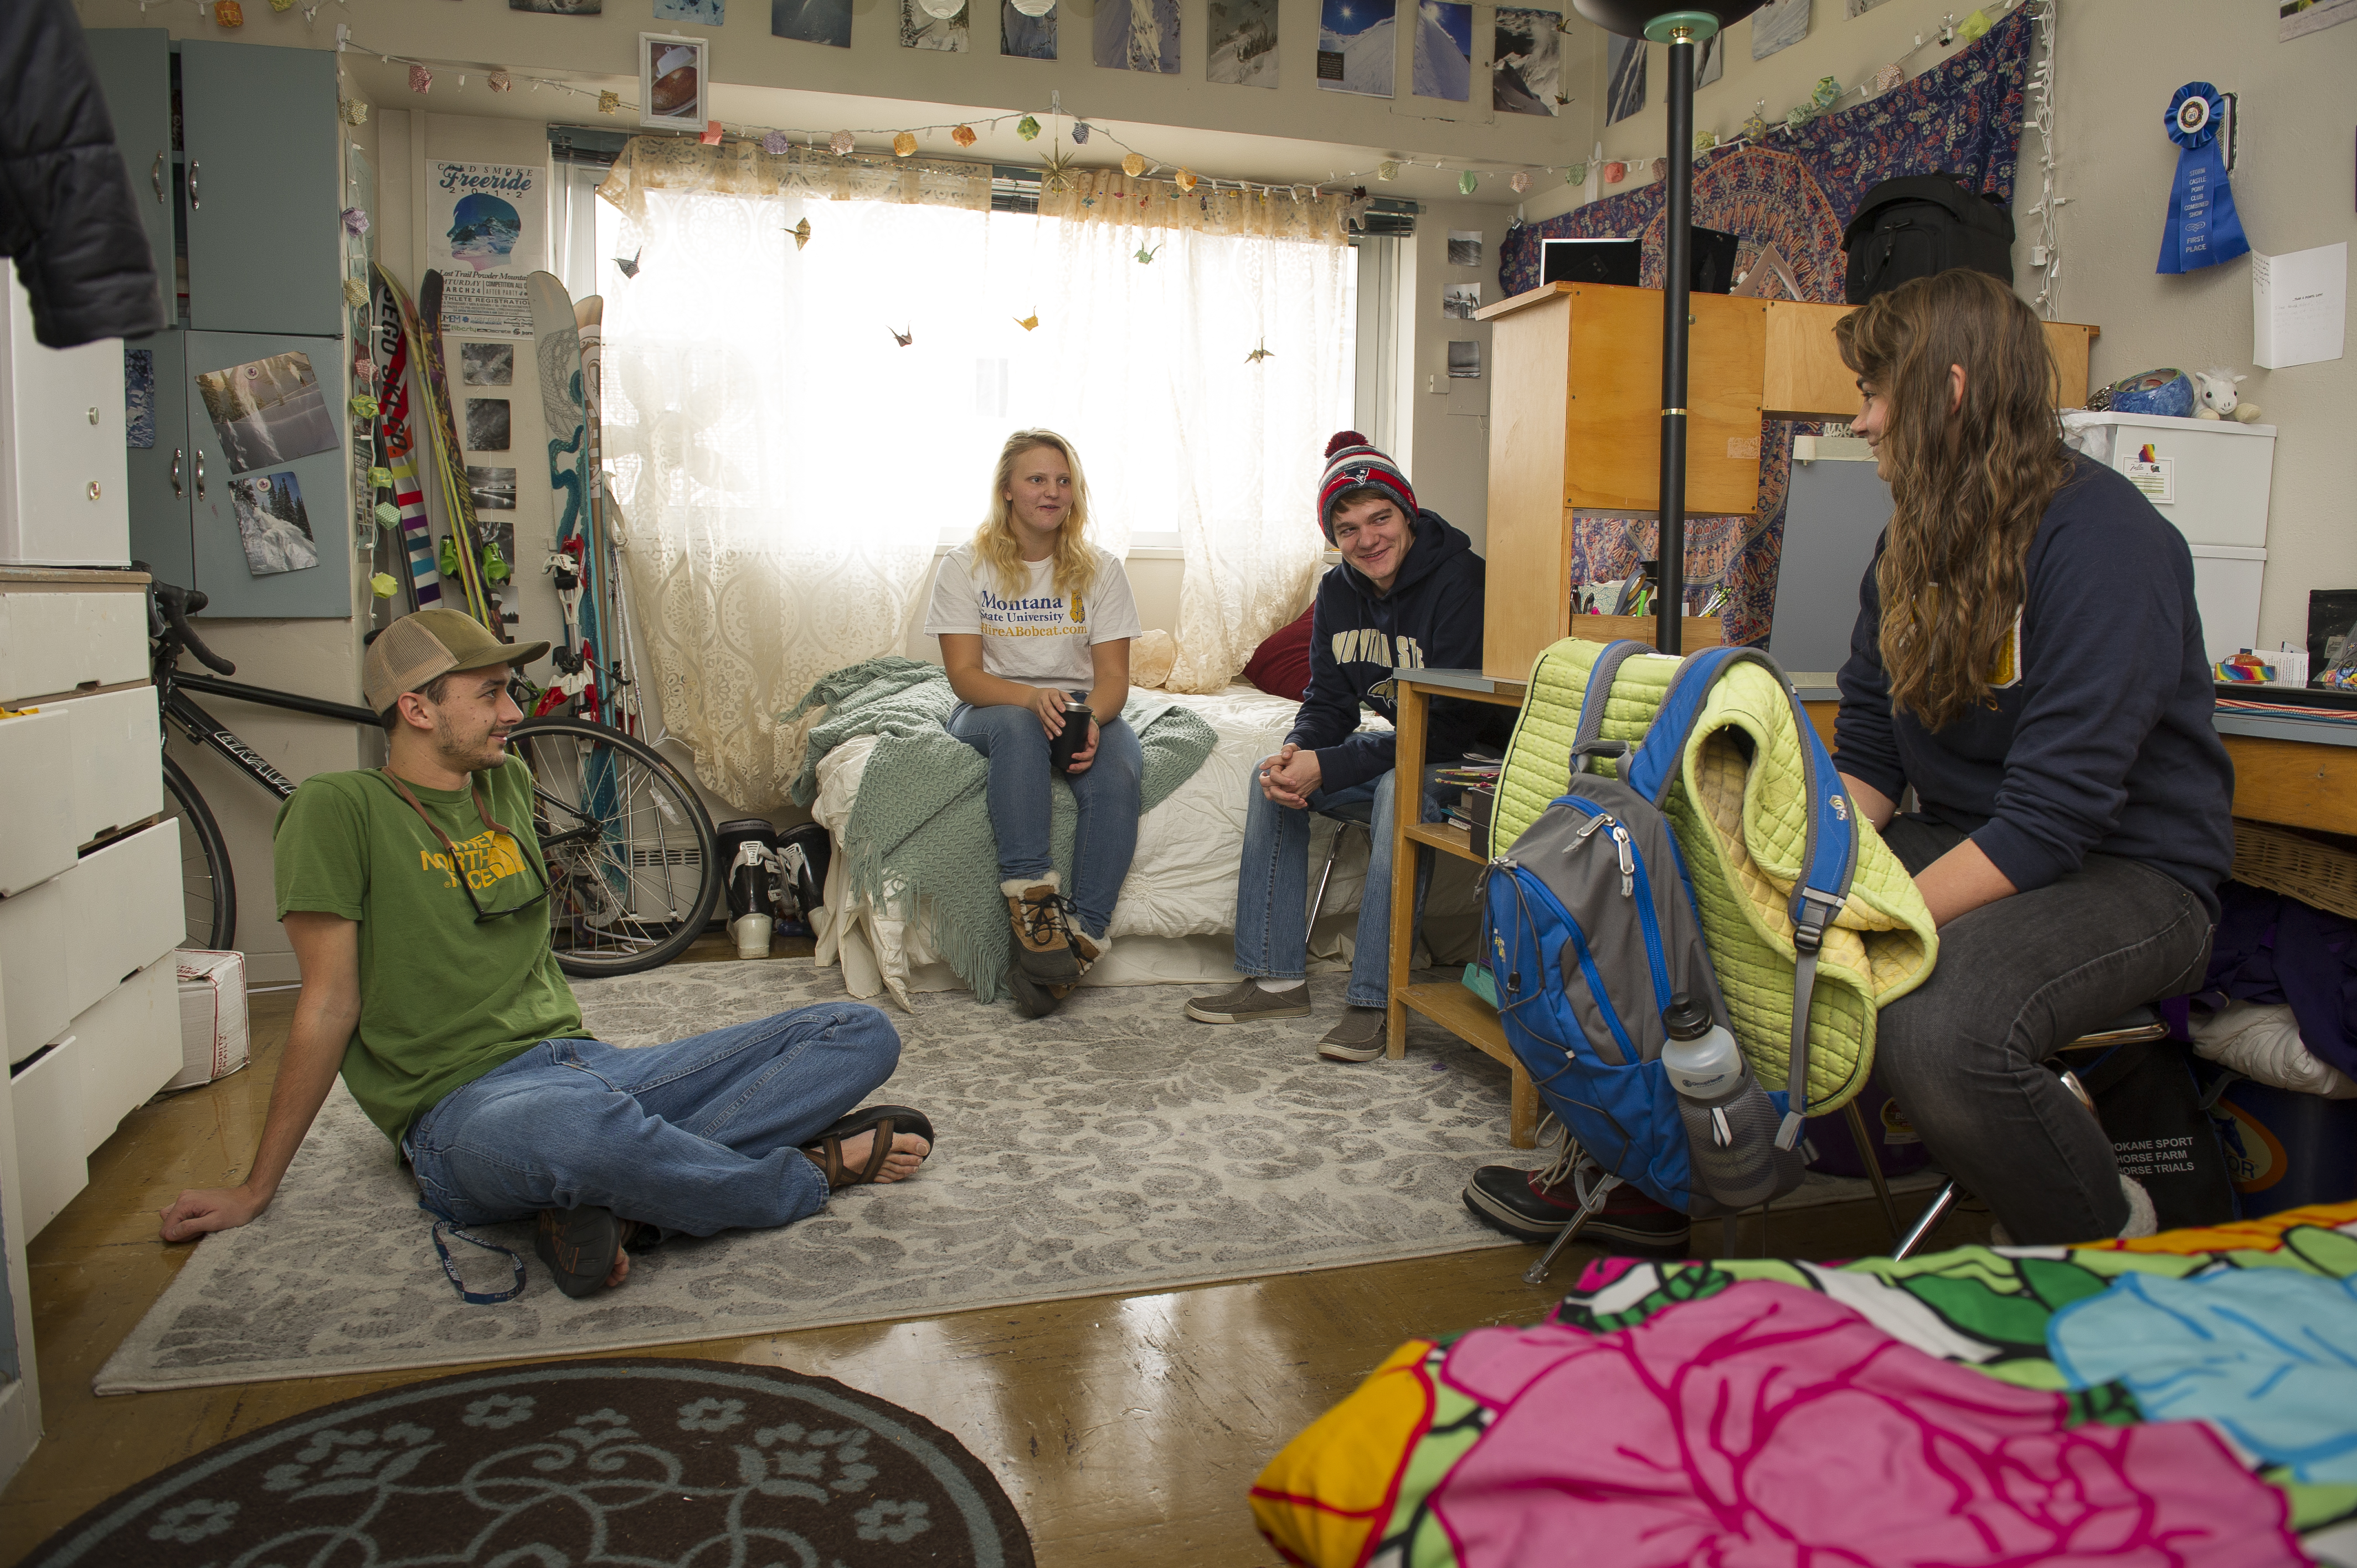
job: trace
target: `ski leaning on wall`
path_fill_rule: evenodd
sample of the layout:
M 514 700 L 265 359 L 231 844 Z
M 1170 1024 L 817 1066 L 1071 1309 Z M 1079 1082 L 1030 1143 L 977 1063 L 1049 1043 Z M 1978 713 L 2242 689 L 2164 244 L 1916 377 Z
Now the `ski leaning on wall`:
M 565 618 L 564 650 L 554 656 L 554 674 L 538 711 L 552 712 L 565 702 L 577 702 L 581 716 L 595 722 L 600 717 L 600 673 L 606 668 L 598 596 L 594 588 L 598 550 L 591 532 L 591 483 L 581 340 L 572 303 L 560 280 L 547 272 L 533 272 L 526 282 L 534 337 L 536 374 L 545 419 L 554 542 L 546 566 L 557 590 Z
M 447 381 L 441 373 L 437 331 L 430 334 L 403 285 L 380 265 L 376 270 L 377 285 L 387 293 L 396 307 L 417 394 L 434 446 L 448 528 L 440 571 L 457 586 L 464 609 L 505 640 L 506 629 L 484 586 L 479 536 L 464 474 L 463 458 L 447 400 Z M 427 304 L 438 312 L 440 274 L 427 273 Z
M 409 344 L 402 309 L 386 277 L 378 275 L 372 299 L 375 348 L 383 366 L 379 383 L 382 390 L 380 407 L 381 456 L 391 479 L 388 489 L 406 557 L 413 609 L 439 605 L 441 591 L 428 516 L 416 469 L 413 434 L 410 427 Z

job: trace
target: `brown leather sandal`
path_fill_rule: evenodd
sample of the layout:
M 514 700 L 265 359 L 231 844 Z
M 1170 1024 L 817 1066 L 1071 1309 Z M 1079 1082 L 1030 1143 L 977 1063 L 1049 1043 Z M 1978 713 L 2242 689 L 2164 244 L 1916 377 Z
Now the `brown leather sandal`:
M 936 1144 L 933 1127 L 923 1112 L 903 1105 L 881 1104 L 856 1110 L 825 1129 L 815 1143 L 802 1149 L 825 1178 L 830 1190 L 876 1181 L 890 1154 L 898 1134 L 911 1133 L 924 1138 L 930 1146 Z M 843 1161 L 842 1149 L 845 1143 L 872 1130 L 877 1134 L 866 1163 L 856 1170 Z

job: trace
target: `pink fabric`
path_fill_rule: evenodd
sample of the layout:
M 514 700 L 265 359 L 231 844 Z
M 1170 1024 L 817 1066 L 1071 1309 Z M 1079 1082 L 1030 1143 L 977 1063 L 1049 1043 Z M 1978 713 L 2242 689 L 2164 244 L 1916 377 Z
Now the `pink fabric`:
M 2212 1565 L 2303 1563 L 2278 1493 L 2238 1465 L 2207 1427 L 2193 1422 L 2064 1427 L 2066 1399 L 1996 1380 L 1903 1345 L 1833 1299 L 1794 1286 L 1751 1281 L 1603 1337 L 1556 1325 L 1469 1332 L 1448 1353 L 1442 1380 L 1498 1412 L 1489 1430 L 1433 1493 L 1432 1505 L 1466 1568 L 1567 1561 L 1610 1567 L 1855 1563 L 1880 1568 L 1975 1568 L 2014 1564 Z

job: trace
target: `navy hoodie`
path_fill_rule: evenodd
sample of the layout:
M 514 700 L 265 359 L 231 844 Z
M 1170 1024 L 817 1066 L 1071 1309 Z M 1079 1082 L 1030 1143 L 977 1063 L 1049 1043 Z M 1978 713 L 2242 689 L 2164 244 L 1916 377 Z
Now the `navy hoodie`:
M 2124 476 L 2081 456 L 2042 517 L 2026 554 L 2026 594 L 2012 683 L 1989 692 L 1995 706 L 1975 709 L 1936 733 L 1891 703 L 1879 653 L 1879 603 L 1875 564 L 1864 575 L 1851 654 L 1838 676 L 1837 766 L 1894 800 L 1911 783 L 1928 816 L 1968 834 L 2018 891 L 2029 892 L 2078 869 L 2089 852 L 2133 859 L 2167 874 L 2193 891 L 2216 920 L 2218 886 L 2233 865 L 2233 767 L 2213 727 L 2214 688 L 2195 599 L 2191 555 L 2183 537 Z
M 1319 581 L 1313 609 L 1310 646 L 1310 683 L 1287 742 L 1318 754 L 1322 791 L 1333 791 L 1374 779 L 1394 768 L 1394 738 L 1390 733 L 1359 733 L 1362 703 L 1395 724 L 1397 712 L 1387 685 L 1380 697 L 1372 689 L 1392 678 L 1395 667 L 1478 668 L 1481 662 L 1484 614 L 1484 564 L 1465 534 L 1430 510 L 1418 510 L 1415 537 L 1389 592 L 1379 594 L 1368 577 L 1346 562 L 1329 570 Z M 1430 703 L 1426 761 L 1454 761 L 1480 734 L 1492 710 L 1480 703 L 1438 699 Z

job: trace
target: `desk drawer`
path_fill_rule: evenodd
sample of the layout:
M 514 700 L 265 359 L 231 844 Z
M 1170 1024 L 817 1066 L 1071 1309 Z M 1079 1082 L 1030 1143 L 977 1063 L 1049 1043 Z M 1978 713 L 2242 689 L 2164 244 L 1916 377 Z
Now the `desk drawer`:
M 143 686 L 77 698 L 59 703 L 70 722 L 75 842 L 77 846 L 154 815 L 162 810 L 160 719 L 154 688 Z
M 5 828 L 0 832 L 0 897 L 23 892 L 72 866 L 77 846 L 87 840 L 75 834 L 78 814 L 72 800 L 78 784 L 71 760 L 70 720 L 62 704 L 48 704 L 39 711 L 0 721 L 0 801 L 5 801 Z
M 91 686 L 120 684 L 147 679 L 148 671 L 145 594 L 139 591 L 46 591 L 16 586 L 0 594 L 0 703 L 67 693 Z
M 75 1013 L 91 1005 L 130 974 L 174 950 L 185 935 L 185 908 L 182 896 L 179 829 L 177 821 L 166 821 L 82 857 L 70 872 L 57 880 L 67 891 L 69 948 L 66 955 L 69 999 Z

